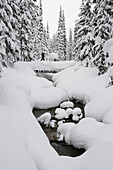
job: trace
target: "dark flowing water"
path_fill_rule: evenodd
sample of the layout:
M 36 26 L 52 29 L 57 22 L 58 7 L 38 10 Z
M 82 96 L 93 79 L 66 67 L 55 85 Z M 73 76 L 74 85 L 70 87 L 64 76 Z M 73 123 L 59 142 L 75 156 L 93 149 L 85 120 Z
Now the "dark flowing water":
M 57 132 L 56 132 L 57 130 L 57 126 L 56 128 L 46 127 L 45 125 L 41 125 L 44 131 L 49 139 L 50 142 L 53 147 L 59 154 L 60 155 L 70 156 L 75 157 L 80 155 L 86 151 L 83 149 L 79 149 L 75 148 L 72 146 L 66 144 L 65 142 L 61 142 L 57 141 L 56 136 Z M 37 118 L 41 115 L 46 112 L 50 112 L 52 116 L 52 119 L 55 120 L 54 114 L 55 112 L 56 106 L 55 108 L 45 109 L 33 109 L 33 113 L 36 118 Z M 78 107 L 81 108 L 81 109 L 84 114 L 84 105 L 78 102 L 74 101 L 73 100 L 74 106 L 74 107 Z M 72 119 L 70 118 L 65 121 L 67 122 L 72 122 Z

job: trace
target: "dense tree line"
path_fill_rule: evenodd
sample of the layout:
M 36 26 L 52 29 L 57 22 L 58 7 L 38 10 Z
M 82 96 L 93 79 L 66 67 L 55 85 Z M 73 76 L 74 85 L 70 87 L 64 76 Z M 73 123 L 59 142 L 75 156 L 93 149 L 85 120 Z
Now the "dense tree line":
M 75 22 L 74 33 L 74 39 L 71 28 L 69 31 L 69 39 L 67 42 L 65 23 L 65 19 L 64 10 L 60 7 L 58 24 L 58 28 L 56 34 L 54 34 L 52 39 L 50 39 L 49 34 L 49 27 L 48 22 L 46 28 L 44 27 L 43 22 L 43 16 L 42 1 L 40 0 L 37 6 L 37 0 L 1 0 L 0 3 L 0 59 L 1 63 L 7 66 L 8 63 L 17 61 L 18 60 L 24 61 L 39 60 L 41 59 L 41 53 L 49 54 L 47 53 L 52 52 L 58 53 L 59 58 L 57 59 L 63 61 L 67 60 L 71 60 L 73 59 L 84 64 L 87 66 L 96 66 L 102 69 L 103 67 L 103 70 L 107 68 L 109 63 L 107 61 L 108 54 L 105 54 L 103 50 L 104 43 L 108 40 L 113 37 L 113 0 L 82 0 L 80 8 L 80 12 L 78 18 Z
M 80 12 L 78 16 L 78 21 L 77 19 L 75 23 L 74 34 L 74 54 L 75 60 L 80 61 L 83 63 L 85 63 L 86 66 L 97 66 L 104 69 L 107 67 L 108 67 L 107 59 L 108 55 L 105 54 L 103 50 L 103 46 L 106 41 L 113 37 L 113 1 L 111 0 L 82 0 L 82 3 L 80 7 Z
M 0 59 L 1 63 L 7 66 L 8 62 L 13 62 L 18 60 L 25 61 L 29 61 L 37 59 L 40 59 L 41 55 L 42 51 L 43 52 L 47 53 L 49 50 L 48 42 L 49 38 L 49 27 L 47 28 L 48 30 L 46 31 L 43 25 L 43 19 L 42 14 L 43 16 L 42 8 L 42 4 L 41 0 L 40 1 L 39 5 L 37 5 L 36 0 L 1 0 L 0 3 Z

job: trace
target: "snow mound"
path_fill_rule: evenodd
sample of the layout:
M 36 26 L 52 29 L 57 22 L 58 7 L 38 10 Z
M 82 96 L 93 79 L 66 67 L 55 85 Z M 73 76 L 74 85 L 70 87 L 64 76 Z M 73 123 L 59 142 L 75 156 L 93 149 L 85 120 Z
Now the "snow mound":
M 83 116 L 83 114 L 80 108 L 77 107 L 72 110 L 72 116 L 73 114 L 72 119 L 72 120 L 77 121 L 79 121 Z
M 60 133 L 60 137 L 59 138 L 63 140 L 64 139 L 66 143 L 72 145 L 76 148 L 82 148 L 86 149 L 86 150 L 95 145 L 102 143 L 113 141 L 113 136 L 112 131 L 113 127 L 112 123 L 111 125 L 107 125 L 96 121 L 95 119 L 91 118 L 85 118 L 81 120 L 80 121 L 78 124 L 70 123 L 66 123 L 62 124 L 58 127 L 57 132 Z
M 113 166 L 112 162 L 113 154 L 112 150 L 113 148 L 113 142 L 108 142 L 106 143 L 102 143 L 104 144 L 97 145 L 91 148 L 82 155 L 78 170 L 84 170 L 82 169 L 87 170 L 89 169 L 94 170 L 105 170 L 107 169 L 112 170 Z
M 69 117 L 73 112 L 72 108 L 68 108 L 67 107 L 66 112 L 68 116 Z
M 113 105 L 112 106 L 113 96 L 113 86 L 111 86 L 103 90 L 103 92 L 97 97 L 99 98 L 95 97 L 85 106 L 85 116 L 90 117 L 92 117 L 98 120 L 98 121 L 102 121 L 105 115 L 109 112 Z
M 34 107 L 36 108 L 45 109 L 54 107 L 58 106 L 61 102 L 66 100 L 67 99 L 67 95 L 66 94 L 62 89 L 54 87 L 50 87 L 42 89 L 37 89 L 36 93 L 35 90 L 33 94 L 34 103 Z
M 66 101 L 60 104 L 60 108 L 73 108 L 74 107 L 74 103 L 70 101 Z
M 61 119 L 68 118 L 68 116 L 65 110 L 60 108 L 57 108 L 55 111 L 55 115 L 56 113 L 55 118 L 60 120 Z
M 108 114 L 105 114 L 104 118 L 103 116 L 103 121 L 101 122 L 109 124 L 113 124 L 113 107 L 106 113 Z
M 63 89 L 67 92 L 69 99 L 78 99 L 79 101 L 83 101 L 86 103 L 88 103 L 94 96 L 98 96 L 102 91 L 104 89 L 107 87 L 110 81 L 110 79 L 109 74 L 102 75 L 100 76 L 96 76 L 98 75 L 98 71 L 96 68 L 78 67 L 71 67 L 64 70 L 59 73 L 56 73 L 53 77 L 54 85 Z
M 49 125 L 51 118 L 51 114 L 48 112 L 47 112 L 43 114 L 39 117 L 37 119 L 40 123 L 44 123 L 44 125 Z
M 73 128 L 71 132 L 70 131 L 70 135 L 71 141 L 73 146 L 79 148 L 83 148 L 88 149 L 93 146 L 97 144 L 98 144 L 111 141 L 113 140 L 113 135 L 111 134 L 112 132 L 113 125 L 107 125 L 96 121 L 95 119 L 91 118 L 85 118 L 81 120 L 80 121 L 74 128 L 73 126 Z
M 75 124 L 73 123 L 62 123 L 64 124 L 60 124 L 60 125 L 57 129 L 57 131 L 60 135 L 59 139 L 60 138 L 61 139 L 65 139 L 65 141 L 67 144 L 71 144 L 70 133 L 74 125 L 75 127 Z

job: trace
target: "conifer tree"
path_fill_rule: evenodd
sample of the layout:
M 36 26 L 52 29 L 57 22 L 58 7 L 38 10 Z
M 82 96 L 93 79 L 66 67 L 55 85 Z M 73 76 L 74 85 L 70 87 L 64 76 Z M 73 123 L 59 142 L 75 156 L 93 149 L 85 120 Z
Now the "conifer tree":
M 58 45 L 57 42 L 58 44 L 57 39 L 57 34 L 54 34 L 51 40 L 50 41 L 50 52 L 58 53 L 57 49 Z
M 17 38 L 18 32 L 17 34 L 18 26 L 18 1 L 15 2 L 14 0 L 8 1 L 10 0 L 1 0 L 0 5 L 0 15 L 1 13 L 0 19 L 1 17 L 0 24 L 0 59 L 3 64 L 3 61 L 5 66 L 6 64 L 6 67 L 9 62 L 12 62 L 16 60 L 15 58 L 16 54 L 18 51 L 18 42 Z
M 39 57 L 38 54 L 39 49 L 37 48 L 38 40 L 38 28 L 37 30 L 39 21 L 38 5 L 34 2 L 36 2 L 36 0 L 32 0 L 34 1 L 31 1 L 31 5 L 30 12 L 32 16 L 32 22 L 31 20 L 32 24 L 32 40 L 31 38 L 32 46 L 32 51 L 31 58 L 33 59 L 37 59 Z
M 20 18 L 21 16 L 20 20 L 21 24 L 20 31 L 20 46 L 21 60 L 24 61 L 29 61 L 33 58 L 31 58 L 32 42 L 31 44 L 32 40 L 31 42 L 32 38 L 32 16 L 30 12 L 30 0 L 22 0 L 20 4 Z
M 73 46 L 72 33 L 72 29 L 70 27 L 69 34 L 69 40 L 68 44 L 67 57 L 68 60 L 72 60 L 73 58 Z
M 91 25 L 92 14 L 91 9 L 91 0 L 82 0 L 82 5 L 81 3 L 79 17 L 75 24 L 74 35 L 74 50 L 75 58 L 80 61 L 80 60 L 82 61 L 87 58 L 90 58 L 91 47 L 92 45 L 93 39 L 92 41 Z
M 49 29 L 49 25 L 47 21 L 47 32 L 46 30 L 47 38 L 47 48 L 50 53 L 50 42 Z
M 103 51 L 103 46 L 105 42 L 106 41 L 111 38 L 112 38 L 113 34 L 112 35 L 113 27 L 113 23 L 111 19 L 113 12 L 110 5 L 111 5 L 111 1 L 107 0 L 96 0 L 96 2 L 94 10 L 94 16 L 92 22 L 93 28 L 93 32 L 95 40 L 95 44 L 93 48 L 94 57 L 93 62 L 93 64 L 97 66 L 102 69 L 103 66 L 103 71 L 105 68 L 106 70 L 107 64 L 106 57 Z
M 59 57 L 59 60 L 66 60 L 66 35 L 65 22 L 64 11 L 63 13 L 61 6 L 60 8 L 59 19 L 58 24 L 57 39 L 57 45 L 58 43 L 57 49 Z

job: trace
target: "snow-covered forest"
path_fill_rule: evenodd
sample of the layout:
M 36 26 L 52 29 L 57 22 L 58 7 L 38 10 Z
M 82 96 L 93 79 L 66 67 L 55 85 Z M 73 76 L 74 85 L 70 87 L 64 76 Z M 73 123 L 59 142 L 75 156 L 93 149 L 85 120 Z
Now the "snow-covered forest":
M 65 18 L 65 12 L 60 5 L 59 14 L 58 28 L 56 34 L 53 35 L 53 38 L 50 38 L 49 34 L 49 24 L 48 22 L 46 28 L 44 27 L 43 22 L 43 10 L 42 1 L 40 1 L 38 5 L 35 0 L 27 0 L 29 1 L 24 0 L 12 1 L 14 0 L 9 1 L 7 0 L 3 1 L 1 0 L 0 5 L 1 16 L 0 31 L 0 59 L 6 66 L 8 62 L 23 61 L 39 60 L 41 57 L 41 53 L 43 52 L 47 55 L 51 52 L 56 52 L 59 56 L 58 60 L 75 60 L 87 66 L 94 66 L 103 67 L 104 71 L 109 65 L 109 57 L 108 53 L 104 52 L 103 47 L 106 41 L 113 37 L 113 12 L 112 8 L 113 4 L 112 1 L 104 0 L 105 1 L 97 0 L 86 0 L 82 2 L 79 13 L 78 18 L 75 22 L 74 34 L 70 27 L 69 33 L 69 37 L 66 37 Z
M 62 6 L 59 6 L 59 14 L 57 30 L 51 39 L 50 35 L 49 22 L 44 28 L 43 17 L 43 0 L 30 0 L 0 0 L 0 170 L 113 170 L 113 81 L 113 0 L 82 0 L 79 11 L 78 17 L 75 21 L 75 27 L 69 29 L 69 37 L 67 37 L 65 12 Z M 62 148 L 64 144 L 67 148 L 70 146 L 75 154 L 73 158 L 68 153 L 65 157 L 64 150 Z M 52 143 L 46 132 L 50 130 L 52 133 Z M 55 148 L 56 144 L 63 150 L 62 155 Z M 77 153 L 83 149 L 77 156 Z

